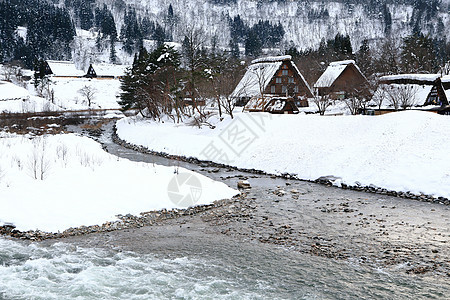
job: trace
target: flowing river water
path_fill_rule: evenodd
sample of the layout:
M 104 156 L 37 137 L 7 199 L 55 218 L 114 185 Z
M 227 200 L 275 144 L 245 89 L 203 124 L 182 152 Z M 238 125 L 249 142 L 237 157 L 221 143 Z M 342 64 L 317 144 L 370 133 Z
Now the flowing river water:
M 213 226 L 194 216 L 183 220 L 173 220 L 161 225 L 36 243 L 0 238 L 0 299 L 448 299 L 450 295 L 450 285 L 447 276 L 424 276 L 404 273 L 404 269 L 411 263 L 408 258 L 390 268 L 376 264 L 377 256 L 368 254 L 365 260 L 374 260 L 373 264 L 365 264 L 357 259 L 363 253 L 376 253 L 363 230 L 359 235 L 351 236 L 351 250 L 340 250 L 347 258 L 339 260 L 318 255 L 313 255 L 300 250 L 311 236 L 320 240 L 322 245 L 333 236 L 336 240 L 335 249 L 344 244 L 348 249 L 347 236 L 336 232 L 342 229 L 338 219 L 332 227 L 311 207 L 305 206 L 300 214 L 294 207 L 302 199 L 285 199 L 271 193 L 287 183 L 304 192 L 305 196 L 314 199 L 320 196 L 332 201 L 352 198 L 379 201 L 385 206 L 414 206 L 419 210 L 431 208 L 443 214 L 448 214 L 448 208 L 389 197 L 379 199 L 372 195 L 325 187 L 309 183 L 292 181 L 266 176 L 254 176 L 236 171 L 216 169 L 166 159 L 136 152 L 114 144 L 110 139 L 111 127 L 109 123 L 100 139 L 109 152 L 120 157 L 176 167 L 180 166 L 199 171 L 208 176 L 235 186 L 237 176 L 248 176 L 252 186 L 252 195 L 264 212 L 254 212 L 252 219 L 268 219 L 263 213 L 280 214 L 278 219 L 274 217 L 272 223 L 287 219 L 292 228 L 309 224 L 305 231 L 310 231 L 289 243 L 281 245 L 260 242 L 274 224 L 265 226 L 252 220 L 229 221 Z M 437 223 L 434 227 L 448 229 L 447 224 Z M 367 213 L 361 207 L 369 205 L 362 203 L 358 210 Z M 251 226 L 260 226 L 259 231 Z M 252 238 L 257 233 L 259 238 Z

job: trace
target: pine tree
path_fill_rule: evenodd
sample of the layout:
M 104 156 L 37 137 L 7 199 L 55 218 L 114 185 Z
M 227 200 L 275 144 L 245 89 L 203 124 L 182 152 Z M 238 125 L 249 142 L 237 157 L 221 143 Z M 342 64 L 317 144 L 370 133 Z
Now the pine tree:
M 229 46 L 231 51 L 231 56 L 235 58 L 239 58 L 240 57 L 240 53 L 239 46 L 236 40 L 232 39 L 231 38 Z
M 109 56 L 110 63 L 115 64 L 117 61 L 115 46 L 115 38 L 111 37 L 110 42 L 110 58 Z
M 416 33 L 411 35 L 404 38 L 403 43 L 401 55 L 402 64 L 402 68 L 404 72 L 411 73 L 423 72 L 432 73 L 436 70 L 435 59 L 435 52 L 433 42 L 431 38 L 420 33 Z
M 119 103 L 124 111 L 133 108 L 139 110 L 143 116 L 157 119 L 163 114 L 171 115 L 173 110 L 177 108 L 176 102 L 177 100 L 176 93 L 179 89 L 179 77 L 180 55 L 173 47 L 169 47 L 165 45 L 162 45 L 149 54 L 143 47 L 140 51 L 139 55 L 135 56 L 132 68 L 126 72 L 126 74 L 121 80 L 122 92 Z
M 165 32 L 162 26 L 160 26 L 157 22 L 154 30 L 153 35 L 154 36 L 152 36 L 155 41 L 156 39 L 157 47 L 161 46 L 165 42 L 166 36 Z
M 362 43 L 358 52 L 357 53 L 356 58 L 358 66 L 361 68 L 362 73 L 366 75 L 368 77 L 372 75 L 374 71 L 373 70 L 372 54 L 370 49 L 368 40 L 366 38 Z
M 124 24 L 122 28 L 120 37 L 123 41 L 124 45 L 124 50 L 130 54 L 142 47 L 143 43 L 143 36 L 137 18 L 136 13 L 134 9 L 128 8 L 124 14 Z

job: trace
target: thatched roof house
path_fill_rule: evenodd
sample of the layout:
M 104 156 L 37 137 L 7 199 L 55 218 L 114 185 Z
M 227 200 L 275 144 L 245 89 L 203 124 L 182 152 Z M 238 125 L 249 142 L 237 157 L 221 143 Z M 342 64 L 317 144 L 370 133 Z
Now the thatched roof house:
M 55 77 L 59 77 L 76 78 L 84 76 L 85 74 L 82 70 L 78 70 L 73 62 L 65 61 L 46 60 L 48 61 L 44 62 L 46 63 L 45 68 L 45 74 L 48 75 L 52 75 Z
M 308 84 L 299 70 L 293 62 L 290 55 L 284 56 L 268 57 L 257 59 L 252 61 L 245 74 L 233 92 L 232 97 L 237 99 L 238 103 L 245 104 L 251 97 L 264 97 L 268 95 L 284 97 L 292 97 L 297 102 L 299 106 L 308 106 L 307 98 L 312 98 L 313 94 Z
M 126 69 L 130 67 L 129 65 L 124 65 L 104 64 L 91 64 L 88 69 L 86 77 L 93 78 L 113 79 L 117 79 L 123 77 L 125 74 Z
M 368 83 L 366 78 L 359 69 L 354 60 L 346 60 L 344 61 L 338 61 L 330 63 L 330 64 L 314 85 L 314 88 L 318 95 L 329 95 L 335 99 L 344 99 L 347 93 L 353 93 L 364 86 Z

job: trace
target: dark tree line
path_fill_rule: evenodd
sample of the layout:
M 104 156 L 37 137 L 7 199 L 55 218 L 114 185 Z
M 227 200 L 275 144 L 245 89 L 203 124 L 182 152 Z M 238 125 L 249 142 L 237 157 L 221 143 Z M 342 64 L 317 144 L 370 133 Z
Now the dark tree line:
M 239 14 L 233 18 L 229 18 L 230 34 L 231 39 L 230 42 L 230 47 L 232 50 L 233 55 L 237 57 L 239 53 L 238 48 L 239 43 L 243 43 L 245 47 L 245 55 L 253 57 L 259 56 L 262 52 L 262 48 L 269 47 L 278 47 L 283 39 L 285 34 L 284 28 L 280 23 L 274 24 L 268 21 L 260 21 L 252 26 L 245 25 Z
M 380 43 L 371 45 L 368 40 L 364 40 L 357 51 L 353 50 L 350 37 L 337 34 L 334 39 L 326 40 L 322 40 L 318 49 L 312 49 L 299 51 L 294 47 L 289 48 L 285 53 L 293 56 L 295 61 L 306 78 L 308 82 L 314 83 L 327 67 L 330 62 L 339 60 L 354 59 L 364 74 L 369 78 L 384 75 L 404 73 L 435 73 L 450 60 L 450 43 L 447 42 L 445 36 L 441 38 L 433 38 L 427 35 L 420 33 L 413 33 L 408 36 L 403 38 L 388 37 Z
M 5 0 L 0 3 L 0 57 L 2 61 L 19 60 L 23 61 L 28 67 L 32 67 L 33 63 L 39 58 L 52 59 L 70 59 L 71 55 L 70 44 L 76 34 L 75 29 L 67 10 L 53 6 L 52 4 L 36 0 Z M 27 28 L 25 40 L 17 34 L 16 30 L 19 25 Z

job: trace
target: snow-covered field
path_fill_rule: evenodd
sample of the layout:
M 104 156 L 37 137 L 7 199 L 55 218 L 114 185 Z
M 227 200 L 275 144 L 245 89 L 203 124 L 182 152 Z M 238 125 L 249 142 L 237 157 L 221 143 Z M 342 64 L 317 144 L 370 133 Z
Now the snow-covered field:
M 51 80 L 49 90 L 54 92 L 54 99 L 53 104 L 50 100 L 36 96 L 36 92 L 33 84 L 29 82 L 26 89 L 10 82 L 0 81 L 0 113 L 27 113 L 51 111 L 72 110 L 105 109 L 120 109 L 118 102 L 121 90 L 120 87 L 120 81 L 115 79 L 102 79 L 72 78 L 58 78 L 52 77 Z M 90 107 L 88 100 L 81 90 L 87 87 L 91 93 L 92 97 Z
M 51 89 L 53 89 L 55 94 L 55 104 L 65 110 L 78 110 L 89 109 L 88 102 L 86 98 L 79 91 L 86 86 L 90 88 L 93 92 L 93 99 L 91 104 L 91 108 L 96 109 L 119 109 L 120 107 L 117 102 L 121 91 L 120 86 L 120 81 L 116 80 L 77 78 L 52 78 Z
M 179 167 L 178 175 L 174 174 L 175 168 L 165 167 L 151 164 L 131 162 L 125 159 L 120 159 L 103 151 L 99 144 L 88 138 L 72 134 L 38 137 L 21 136 L 0 132 L 0 225 L 11 222 L 20 230 L 40 230 L 52 232 L 61 231 L 70 227 L 94 225 L 116 220 L 118 214 L 137 214 L 147 211 L 166 208 L 184 208 L 191 204 L 207 204 L 217 200 L 233 197 L 237 192 L 224 184 Z M 183 203 L 178 196 L 193 196 Z M 186 182 L 176 181 L 186 179 Z
M 450 198 L 450 160 L 446 159 L 450 145 L 448 134 L 450 127 L 449 117 L 426 112 L 408 111 L 378 116 L 352 116 L 322 117 L 315 115 L 273 115 L 261 113 L 238 113 L 234 120 L 226 119 L 220 123 L 217 119 L 210 121 L 217 127 L 213 130 L 206 126 L 201 129 L 184 125 L 177 125 L 169 122 L 161 123 L 145 120 L 127 118 L 117 121 L 118 136 L 128 142 L 145 146 L 152 150 L 193 157 L 245 168 L 253 168 L 276 174 L 287 173 L 295 173 L 300 178 L 313 180 L 323 176 L 333 175 L 342 178 L 339 182 L 353 185 L 357 182 L 363 185 L 374 185 L 392 190 L 428 194 Z
M 30 113 L 47 111 L 54 110 L 58 110 L 58 107 L 50 103 L 44 98 L 34 96 L 29 93 L 27 89 L 24 88 L 9 82 L 0 81 L 0 113 Z

